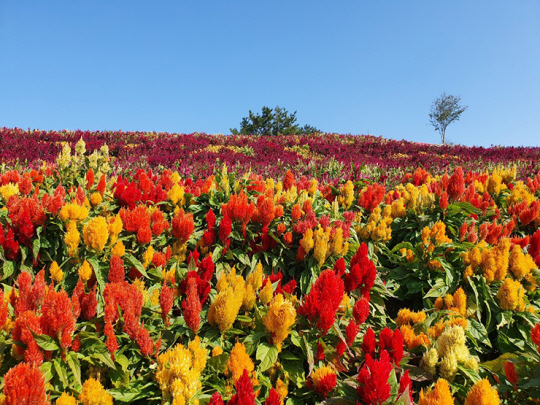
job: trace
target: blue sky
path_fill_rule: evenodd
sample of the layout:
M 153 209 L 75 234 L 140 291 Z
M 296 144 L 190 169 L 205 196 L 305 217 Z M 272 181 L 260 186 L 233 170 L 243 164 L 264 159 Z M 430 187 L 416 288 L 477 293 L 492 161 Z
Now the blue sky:
M 438 142 L 439 136 L 428 123 L 429 104 L 443 92 L 461 96 L 468 108 L 459 121 L 447 127 L 448 140 L 468 145 L 540 145 L 540 0 L 352 1 L 194 1 L 51 1 L 1 0 L 0 5 L 0 126 L 47 129 L 130 130 L 181 132 L 229 133 L 250 110 L 259 111 L 264 106 L 280 106 L 297 113 L 299 125 L 309 124 L 328 132 L 374 135 L 423 142 Z

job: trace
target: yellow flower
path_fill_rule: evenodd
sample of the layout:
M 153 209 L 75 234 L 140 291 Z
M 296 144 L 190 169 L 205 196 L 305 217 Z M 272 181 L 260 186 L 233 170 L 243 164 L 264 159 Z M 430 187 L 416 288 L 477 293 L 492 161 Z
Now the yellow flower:
M 431 348 L 431 349 L 424 353 L 422 359 L 421 366 L 427 371 L 431 374 L 434 375 L 436 374 L 436 366 L 439 360 L 439 357 L 437 349 L 433 348 Z
M 63 279 L 63 272 L 58 265 L 56 261 L 53 261 L 50 268 L 50 273 L 51 277 L 55 282 L 60 283 Z
M 311 380 L 312 378 L 313 383 L 316 388 L 320 386 L 322 380 L 329 375 L 335 375 L 335 371 L 329 367 L 327 366 L 323 366 L 314 371 L 311 375 Z
M 509 260 L 510 242 L 508 238 L 503 238 L 498 244 L 498 245 L 490 249 L 486 249 L 482 250 L 482 261 L 481 266 L 484 276 L 488 282 L 497 281 L 502 281 L 506 276 L 508 268 Z
M 521 202 L 526 202 L 528 206 L 535 200 L 534 195 L 530 193 L 528 188 L 522 181 L 518 181 L 515 185 L 511 193 L 507 199 L 507 206 L 509 207 L 513 205 L 517 204 Z
M 105 246 L 109 236 L 108 231 L 107 223 L 104 217 L 99 216 L 90 221 L 85 225 L 83 229 L 83 233 L 84 243 L 89 247 L 93 249 L 101 252 Z
M 315 240 L 314 257 L 317 261 L 320 268 L 325 262 L 328 250 L 328 244 L 330 237 L 331 228 L 329 227 L 325 230 L 319 225 L 318 229 L 315 232 Z
M 78 273 L 79 276 L 82 281 L 88 281 L 92 276 L 93 272 L 92 268 L 87 260 L 85 260 L 82 266 L 79 268 Z
M 157 362 L 158 366 L 156 373 L 156 379 L 162 391 L 162 395 L 165 400 L 173 399 L 173 403 L 182 404 L 190 403 L 196 393 L 201 387 L 201 374 L 206 365 L 206 350 L 201 345 L 198 336 L 193 341 L 189 343 L 187 348 L 180 344 L 158 356 Z
M 121 257 L 125 254 L 125 247 L 122 241 L 118 241 L 114 246 L 111 253 L 114 255 Z
M 530 274 L 531 270 L 537 268 L 536 264 L 532 258 L 529 254 L 524 254 L 520 246 L 515 244 L 512 249 L 510 254 L 509 265 L 509 269 L 517 279 L 522 279 Z
M 111 244 L 114 244 L 116 241 L 118 236 L 122 230 L 123 228 L 123 223 L 119 214 L 117 214 L 114 218 L 114 220 L 111 220 L 108 225 L 108 231 L 110 235 L 111 240 Z
M 66 235 L 65 233 L 64 241 L 68 248 L 68 256 L 73 257 L 77 255 L 79 243 L 80 243 L 80 234 L 77 228 L 76 221 L 71 221 L 66 225 L 67 231 Z
M 504 310 L 512 310 L 523 311 L 525 308 L 525 303 L 523 299 L 525 292 L 525 290 L 519 281 L 516 281 L 509 278 L 506 278 L 504 282 L 501 286 L 496 296 L 500 307 Z
M 78 405 L 78 401 L 74 397 L 69 394 L 65 392 L 63 392 L 60 397 L 56 400 L 55 405 Z
M 348 209 L 352 204 L 354 200 L 354 187 L 353 182 L 349 180 L 344 185 L 340 187 L 340 194 L 338 197 L 338 201 L 341 206 L 346 209 Z
M 143 255 L 143 267 L 146 269 L 151 262 L 153 258 L 154 254 L 154 250 L 152 246 L 149 246 L 148 248 Z
M 83 385 L 83 388 L 79 397 L 79 401 L 84 405 L 113 405 L 113 399 L 111 395 L 104 389 L 100 382 L 93 378 L 89 378 Z
M 223 349 L 219 346 L 218 347 L 217 345 L 213 347 L 212 352 L 212 357 L 215 357 L 221 355 L 223 353 Z
M 303 248 L 305 253 L 307 254 L 313 248 L 314 244 L 313 235 L 313 231 L 312 229 L 308 229 L 304 234 L 302 239 L 300 240 L 300 244 Z
M 225 289 L 221 290 L 210 306 L 207 317 L 210 324 L 218 326 L 221 332 L 225 332 L 231 328 L 235 320 L 242 305 L 245 293 L 245 283 L 241 276 L 239 276 L 232 285 L 228 285 Z
M 337 228 L 332 238 L 332 243 L 331 241 L 329 252 L 332 254 L 337 255 L 341 255 L 343 250 L 343 229 L 341 228 Z
M 487 379 L 483 379 L 474 384 L 469 392 L 465 401 L 465 405 L 500 405 L 500 399 L 497 390 L 491 387 L 490 383 Z
M 259 297 L 260 301 L 264 304 L 268 304 L 272 298 L 273 296 L 273 288 L 271 283 L 269 279 L 268 279 L 266 283 L 266 284 L 261 291 L 260 290 Z
M 290 330 L 296 319 L 296 312 L 291 302 L 285 299 L 282 294 L 279 294 L 274 297 L 270 303 L 268 313 L 263 318 L 263 322 L 267 331 L 271 333 L 273 342 L 280 352 L 281 350 L 282 342 L 286 339 L 289 334 Z
M 7 201 L 11 196 L 19 194 L 19 191 L 18 184 L 10 183 L 7 184 L 0 187 L 0 194 L 5 202 L 7 202 Z
M 404 342 L 408 350 L 417 347 L 421 345 L 427 347 L 431 342 L 428 336 L 422 332 L 417 335 L 414 330 L 413 327 L 408 324 L 404 324 L 399 329 L 403 337 Z
M 88 209 L 84 205 L 80 205 L 76 203 L 68 203 L 61 208 L 59 215 L 60 219 L 65 222 L 69 220 L 72 221 L 80 221 L 86 219 L 88 216 Z
M 453 303 L 457 312 L 463 316 L 466 316 L 467 309 L 466 308 L 467 297 L 465 293 L 461 287 L 454 293 L 453 298 Z
M 92 194 L 90 198 L 90 202 L 94 207 L 102 203 L 102 197 L 100 193 L 96 192 Z
M 440 365 L 440 373 L 442 377 L 449 381 L 453 381 L 456 375 L 458 368 L 458 363 L 456 355 L 454 353 L 450 353 L 442 358 Z
M 246 369 L 250 375 L 254 370 L 254 363 L 246 352 L 245 347 L 243 343 L 236 343 L 231 351 L 228 363 L 227 364 L 227 369 L 231 376 L 234 384 L 240 378 Z
M 418 405 L 453 405 L 454 401 L 447 381 L 443 379 L 438 379 L 433 389 L 427 391 L 425 395 L 423 389 L 421 390 L 419 398 Z
M 288 384 L 283 381 L 280 379 L 279 378 L 276 382 L 276 390 L 280 396 L 282 401 L 285 399 L 288 394 Z
M 167 194 L 168 199 L 175 205 L 180 204 L 181 207 L 185 202 L 184 197 L 185 191 L 184 193 L 184 188 L 179 186 L 178 184 L 174 184 L 170 189 Z
M 257 290 L 262 286 L 263 278 L 263 269 L 262 265 L 259 261 L 256 267 L 256 270 L 248 275 L 246 279 L 246 283 L 253 286 L 255 290 Z

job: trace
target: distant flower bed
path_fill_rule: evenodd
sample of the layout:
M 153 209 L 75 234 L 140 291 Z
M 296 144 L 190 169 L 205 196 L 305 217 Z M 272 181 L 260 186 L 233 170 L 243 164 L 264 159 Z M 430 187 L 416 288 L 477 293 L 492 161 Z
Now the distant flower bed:
M 503 167 L 480 168 L 490 149 L 478 149 L 474 164 L 450 147 L 422 146 L 456 154 L 456 161 L 443 166 L 440 155 L 433 155 L 433 170 L 397 165 L 410 157 L 397 158 L 392 184 L 373 179 L 374 169 L 313 175 L 298 162 L 302 155 L 328 163 L 371 155 L 373 168 L 380 153 L 424 156 L 413 144 L 350 136 L 255 138 L 199 135 L 87 134 L 71 148 L 60 141 L 75 141 L 75 133 L 26 133 L 44 152 L 34 154 L 18 130 L 4 130 L 2 153 L 5 165 L 0 173 L 0 404 L 101 404 L 124 403 L 157 404 L 395 404 L 530 404 L 540 396 L 540 327 L 538 290 L 540 257 L 540 176 L 529 169 L 537 149 L 525 149 L 513 168 L 510 148 Z M 207 175 L 197 175 L 200 162 L 213 153 L 223 157 L 219 164 L 208 157 Z M 282 160 L 293 153 L 297 162 L 271 167 L 277 149 Z M 252 167 L 233 166 L 229 156 L 244 155 Z M 463 170 L 457 162 L 480 166 L 478 171 Z M 20 161 L 32 162 L 31 167 L 16 164 L 16 150 Z
M 459 166 L 466 171 L 480 172 L 502 166 L 517 167 L 517 178 L 522 180 L 539 172 L 540 148 L 510 147 L 494 147 L 490 148 L 434 145 L 384 139 L 380 137 L 329 134 L 270 137 L 130 132 L 50 131 L 26 131 L 19 129 L 2 128 L 0 132 L 0 160 L 5 163 L 27 162 L 39 165 L 42 161 L 54 162 L 61 150 L 63 142 L 68 142 L 72 148 L 79 139 L 83 138 L 89 151 L 94 151 L 104 145 L 108 145 L 112 162 L 117 169 L 136 171 L 140 168 L 151 169 L 166 168 L 177 171 L 181 176 L 194 178 L 207 177 L 224 164 L 233 172 L 243 174 L 250 171 L 268 177 L 279 177 L 289 169 L 297 177 L 314 177 L 322 181 L 353 180 L 366 179 L 395 184 L 401 180 L 403 175 L 420 167 L 435 175 L 450 171 Z

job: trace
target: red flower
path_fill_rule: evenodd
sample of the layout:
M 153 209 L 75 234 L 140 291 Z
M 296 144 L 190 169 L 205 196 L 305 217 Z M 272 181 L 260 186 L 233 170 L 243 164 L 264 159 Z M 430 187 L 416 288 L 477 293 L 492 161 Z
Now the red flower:
M 119 214 L 123 223 L 123 229 L 129 232 L 138 232 L 142 228 L 150 228 L 151 220 L 146 205 L 139 205 L 136 207 L 128 209 L 122 208 L 119 212 Z
M 281 398 L 278 392 L 273 388 L 271 388 L 269 393 L 268 397 L 264 403 L 264 405 L 281 405 Z
M 87 172 L 86 177 L 87 182 L 86 189 L 89 190 L 91 189 L 94 183 L 95 179 L 94 173 L 93 169 L 90 168 Z
M 412 382 L 409 376 L 409 370 L 406 370 L 402 375 L 399 382 L 400 385 L 398 393 L 398 397 L 400 397 L 406 390 L 408 387 L 408 392 L 411 405 L 413 402 L 413 395 Z
M 8 304 L 4 302 L 4 294 L 3 290 L 0 289 L 0 330 L 2 330 L 4 326 L 7 319 L 9 313 Z
M 200 323 L 200 313 L 202 309 L 202 306 L 199 298 L 197 286 L 197 279 L 192 277 L 187 280 L 187 298 L 185 299 L 184 312 L 184 318 L 187 325 L 192 331 L 196 333 L 198 331 Z
M 538 350 L 540 353 L 540 322 L 533 327 L 531 327 L 531 340 L 532 340 L 534 344 L 538 346 Z
M 97 191 L 101 194 L 103 195 L 104 192 L 106 188 L 106 182 L 105 175 L 104 173 L 101 177 L 97 187 Z
M 387 351 L 390 356 L 395 363 L 398 364 L 400 363 L 403 357 L 403 338 L 398 328 L 393 332 L 390 328 L 386 327 L 381 331 L 379 338 L 379 345 L 380 351 Z
M 461 198 L 465 191 L 465 187 L 464 174 L 462 168 L 458 167 L 449 179 L 448 186 L 448 194 L 451 199 L 457 201 Z
M 152 354 L 154 350 L 154 346 L 149 334 L 148 330 L 142 325 L 141 325 L 138 331 L 137 338 L 136 340 L 139 347 L 143 356 L 148 356 Z
M 294 184 L 295 183 L 295 179 L 293 174 L 289 169 L 286 174 L 285 178 L 283 181 L 283 189 L 285 190 L 289 190 Z
M 166 265 L 167 261 L 166 255 L 164 253 L 160 252 L 155 252 L 152 259 L 152 264 L 157 268 L 161 266 L 163 267 Z
M 353 308 L 353 315 L 354 319 L 359 325 L 364 323 L 367 319 L 369 315 L 370 310 L 369 309 L 369 301 L 364 297 L 362 297 L 358 300 L 357 300 Z
M 243 191 L 239 194 L 232 194 L 227 204 L 223 205 L 221 209 L 224 216 L 228 216 L 232 222 L 233 221 L 245 223 L 249 222 L 252 216 L 255 209 L 255 205 L 251 202 L 248 201 L 248 197 Z
M 186 243 L 189 238 L 194 231 L 194 227 L 193 214 L 191 213 L 185 214 L 183 209 L 181 209 L 178 214 L 174 217 L 172 221 L 173 235 L 182 244 Z
M 14 348 L 19 355 L 23 356 L 26 362 L 39 366 L 43 363 L 43 354 L 34 339 L 32 332 L 38 335 L 42 333 L 40 318 L 32 311 L 28 311 L 21 313 L 17 316 L 12 333 L 12 337 L 13 341 L 17 341 L 23 343 L 23 346 L 15 345 Z
M 321 361 L 325 359 L 325 356 L 324 349 L 321 343 L 319 341 L 317 345 L 317 350 L 316 359 L 317 361 Z
M 255 405 L 255 395 L 253 391 L 253 387 L 249 377 L 248 371 L 245 368 L 242 376 L 238 379 L 235 385 L 236 390 L 236 394 L 231 397 L 230 401 L 228 401 L 227 405 Z
M 328 331 L 334 322 L 336 313 L 343 297 L 344 291 L 343 281 L 333 271 L 328 269 L 322 272 L 312 287 L 308 295 L 305 296 L 304 303 L 298 308 L 298 313 L 306 317 L 312 322 L 317 318 L 317 326 L 324 336 Z
M 46 285 L 44 279 L 44 270 L 41 270 L 36 276 L 32 286 L 32 277 L 29 272 L 25 271 L 19 274 L 17 281 L 19 289 L 19 296 L 11 295 L 13 301 L 12 304 L 15 310 L 15 315 L 17 315 L 28 310 L 33 311 L 37 310 L 40 306 L 45 296 L 46 290 Z
M 352 258 L 350 263 L 351 271 L 345 275 L 345 287 L 347 292 L 351 292 L 360 287 L 362 295 L 367 298 L 369 297 L 369 293 L 375 282 L 376 274 L 376 270 L 375 266 L 368 256 L 368 246 L 363 242 L 355 254 Z
M 91 320 L 96 316 L 97 306 L 97 302 L 95 290 L 95 285 L 94 288 L 90 293 L 84 295 L 80 301 L 82 319 L 87 320 Z
M 376 346 L 376 340 L 375 335 L 371 327 L 369 327 L 364 335 L 362 346 L 362 350 L 367 357 L 368 354 L 372 356 L 375 354 Z
M 532 256 L 537 266 L 540 266 L 540 229 L 538 229 L 532 236 L 530 239 L 530 244 L 528 252 L 528 254 Z
M 164 323 L 168 326 L 169 324 L 168 315 L 171 310 L 173 306 L 174 297 L 174 293 L 172 288 L 168 287 L 166 282 L 164 282 L 160 293 L 160 297 L 159 302 L 160 300 L 161 315 Z
M 152 230 L 149 226 L 146 226 L 139 228 L 137 232 L 137 242 L 140 244 L 147 244 L 151 242 L 152 236 Z
M 447 209 L 449 204 L 447 192 L 443 192 L 439 200 L 439 205 L 440 207 L 443 211 Z
M 232 222 L 228 215 L 226 214 L 225 214 L 220 223 L 219 232 L 219 239 L 225 244 L 232 230 Z
M 113 361 L 115 358 L 115 353 L 118 349 L 119 348 L 112 324 L 110 322 L 106 322 L 104 330 L 104 334 L 106 338 L 106 345 L 109 352 Z
M 45 382 L 42 374 L 38 367 L 25 363 L 21 363 L 11 369 L 4 375 L 4 405 L 19 405 L 23 404 L 42 405 L 49 405 L 48 397 L 45 388 Z
M 220 392 L 215 392 L 210 399 L 210 403 L 209 401 L 208 405 L 224 405 L 223 399 L 219 393 Z
M 42 333 L 46 334 L 53 338 L 59 337 L 63 348 L 67 348 L 71 345 L 72 337 L 75 327 L 75 319 L 72 310 L 72 304 L 70 299 L 65 291 L 57 292 L 51 287 L 48 292 L 41 307 L 42 316 L 40 320 L 42 329 Z
M 504 366 L 505 374 L 508 381 L 513 385 L 515 390 L 516 390 L 516 386 L 518 381 L 518 375 L 514 363 L 510 361 L 506 361 L 505 365 Z
M 108 277 L 108 281 L 111 283 L 120 283 L 124 281 L 125 277 L 125 273 L 124 264 L 123 260 L 119 256 L 113 255 L 110 260 L 109 270 Z
M 388 380 L 392 370 L 392 366 L 387 352 L 383 351 L 379 360 L 374 360 L 371 355 L 367 354 L 366 356 L 365 363 L 358 375 L 358 379 L 359 385 L 357 389 L 357 392 L 363 402 L 367 404 L 381 404 L 390 398 L 391 388 Z
M 348 325 L 346 329 L 346 334 L 347 338 L 346 343 L 350 348 L 353 344 L 357 335 L 360 330 L 359 326 L 353 321 L 351 321 Z
M 341 277 L 345 275 L 346 265 L 345 261 L 343 257 L 341 257 L 341 258 L 337 260 L 334 266 L 334 270 L 336 274 L 337 275 Z
M 358 203 L 359 205 L 369 212 L 371 212 L 381 203 L 384 198 L 386 190 L 384 186 L 381 186 L 376 183 L 368 186 L 362 190 Z

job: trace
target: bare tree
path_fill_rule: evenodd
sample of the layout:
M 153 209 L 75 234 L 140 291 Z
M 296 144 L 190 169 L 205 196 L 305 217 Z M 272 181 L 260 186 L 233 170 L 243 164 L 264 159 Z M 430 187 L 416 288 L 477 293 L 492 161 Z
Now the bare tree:
M 461 97 L 450 95 L 443 93 L 440 97 L 433 102 L 431 106 L 431 110 L 429 114 L 430 122 L 434 127 L 436 131 L 440 132 L 442 144 L 446 144 L 446 129 L 449 124 L 455 121 L 458 121 L 461 115 L 469 107 L 460 105 Z

